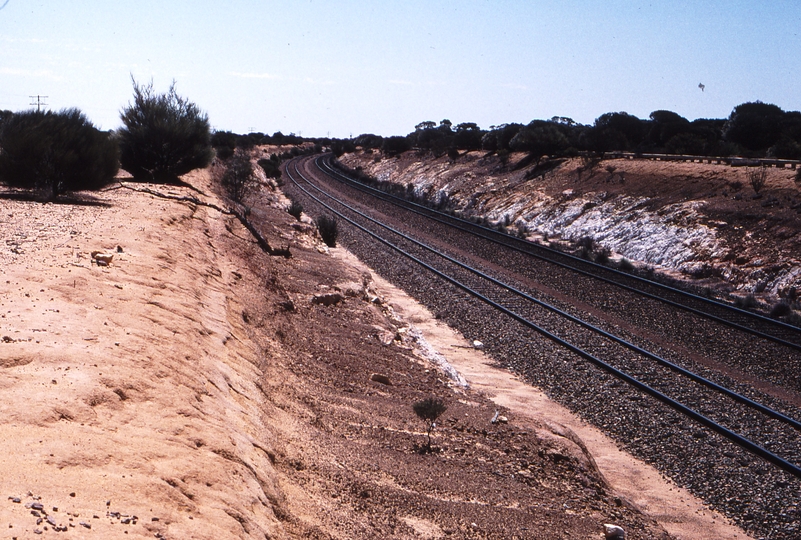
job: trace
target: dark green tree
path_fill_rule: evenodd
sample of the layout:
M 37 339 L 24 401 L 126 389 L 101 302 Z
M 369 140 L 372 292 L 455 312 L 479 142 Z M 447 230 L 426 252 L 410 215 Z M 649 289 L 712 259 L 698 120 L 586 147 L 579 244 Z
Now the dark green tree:
M 453 144 L 456 148 L 464 150 L 477 150 L 481 148 L 482 140 L 484 133 L 476 123 L 461 123 L 457 125 L 453 141 Z
M 211 135 L 211 139 L 210 140 L 218 158 L 225 160 L 229 159 L 233 155 L 236 148 L 238 135 L 229 131 L 217 131 Z
M 98 130 L 77 108 L 58 111 L 26 111 L 7 116 L 0 126 L 0 180 L 8 186 L 36 190 L 47 200 L 53 200 L 66 191 L 99 189 L 111 181 L 119 169 L 119 155 L 117 143 L 110 137 L 109 133 Z
M 175 182 L 178 177 L 195 169 L 207 166 L 211 161 L 213 155 L 208 117 L 197 105 L 176 93 L 174 81 L 166 93 L 155 93 L 152 80 L 148 85 L 140 85 L 132 78 L 135 100 L 121 111 L 121 118 L 124 125 L 118 132 L 121 154 L 121 165 L 137 179 L 161 182 Z
M 562 154 L 570 145 L 569 141 L 557 125 L 550 122 L 540 121 L 535 121 L 530 124 L 518 132 L 513 139 L 509 142 L 509 146 L 513 151 L 529 153 L 538 162 L 544 156 L 557 156 Z
M 9 110 L 0 110 L 0 128 L 1 128 L 4 121 L 12 117 L 13 116 L 13 112 Z
M 727 141 L 735 143 L 750 151 L 757 152 L 764 151 L 778 142 L 781 136 L 785 114 L 779 106 L 756 101 L 741 104 L 734 108 L 724 129 L 724 136 Z
M 370 134 L 361 134 L 353 140 L 354 146 L 360 146 L 364 149 L 380 149 L 383 143 L 383 137 L 378 135 Z
M 663 149 L 668 141 L 680 134 L 690 132 L 692 128 L 690 122 L 685 118 L 672 111 L 662 110 L 658 110 L 650 113 L 650 126 L 646 138 L 650 146 L 657 149 Z
M 389 156 L 395 156 L 411 149 L 411 145 L 409 141 L 406 137 L 398 136 L 391 136 L 383 139 L 382 146 L 382 150 Z

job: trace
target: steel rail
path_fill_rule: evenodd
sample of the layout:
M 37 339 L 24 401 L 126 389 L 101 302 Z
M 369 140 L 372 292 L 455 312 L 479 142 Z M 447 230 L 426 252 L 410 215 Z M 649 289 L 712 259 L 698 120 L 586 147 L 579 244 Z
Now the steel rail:
M 553 305 L 538 299 L 521 290 L 456 259 L 398 230 L 367 215 L 313 184 L 301 173 L 296 168 L 296 172 L 311 186 L 330 199 L 344 206 L 354 213 L 375 224 L 467 271 L 530 302 L 561 316 L 574 323 L 600 335 L 675 372 L 684 376 L 695 382 L 718 392 L 767 416 L 787 424 L 797 430 L 801 432 L 801 422 L 780 412 L 766 406 L 659 356 L 633 343 L 579 318 Z
M 541 327 L 465 284 L 435 268 L 351 219 L 313 195 L 296 181 L 287 165 L 285 169 L 291 181 L 309 197 L 355 227 L 455 286 L 475 297 L 527 327 L 585 359 L 616 377 L 653 397 L 731 441 L 753 454 L 800 479 L 801 477 L 801 468 L 755 443 L 668 396 L 637 379 Z M 312 185 L 297 168 L 297 159 L 292 161 L 296 174 Z M 343 203 L 339 203 L 357 213 L 361 213 Z
M 597 268 L 606 272 L 694 300 L 711 305 L 717 308 L 791 332 L 801 334 L 801 328 L 691 293 L 589 261 L 543 246 L 535 245 L 530 242 L 517 239 L 463 219 L 448 215 L 446 220 L 438 216 L 447 216 L 438 211 L 368 186 L 351 178 L 334 169 L 320 157 L 314 160 L 315 164 L 322 172 L 339 180 L 343 179 L 357 189 L 375 194 L 389 203 L 404 207 L 413 212 L 438 222 L 467 232 L 467 227 L 479 230 L 483 232 L 470 231 L 474 235 L 526 255 L 531 256 L 582 275 L 607 283 L 637 294 L 709 319 L 736 329 L 796 350 L 801 350 L 801 343 L 791 342 L 772 334 L 763 332 L 717 315 L 669 299 L 576 267 L 533 252 L 532 248 Z M 528 249 L 521 248 L 511 243 L 523 243 Z M 327 169 L 319 165 L 320 160 L 326 165 Z M 455 225 L 453 221 L 463 225 Z M 481 233 L 488 232 L 491 236 Z

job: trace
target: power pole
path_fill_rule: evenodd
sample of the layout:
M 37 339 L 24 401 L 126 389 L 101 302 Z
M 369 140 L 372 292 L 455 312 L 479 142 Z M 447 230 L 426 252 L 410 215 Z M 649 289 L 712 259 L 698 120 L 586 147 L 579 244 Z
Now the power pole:
M 46 99 L 50 96 L 43 96 L 37 95 L 35 96 L 29 96 L 32 101 L 30 105 L 32 106 L 35 105 L 37 106 L 37 112 L 40 112 L 42 106 L 46 106 L 48 105 L 42 101 Z

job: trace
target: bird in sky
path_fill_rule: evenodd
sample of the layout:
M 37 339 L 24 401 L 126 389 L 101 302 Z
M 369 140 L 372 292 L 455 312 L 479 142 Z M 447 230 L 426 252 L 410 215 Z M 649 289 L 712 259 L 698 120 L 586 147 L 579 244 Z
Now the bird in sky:
M 704 91 L 705 87 L 706 86 L 702 83 L 699 83 L 698 87 L 702 90 L 702 92 Z

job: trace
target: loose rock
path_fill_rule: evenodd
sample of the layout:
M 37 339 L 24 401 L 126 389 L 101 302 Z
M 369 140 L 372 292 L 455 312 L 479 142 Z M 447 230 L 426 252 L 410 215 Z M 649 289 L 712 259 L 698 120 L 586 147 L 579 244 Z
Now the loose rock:
M 330 306 L 335 305 L 344 300 L 344 297 L 341 293 L 335 292 L 325 294 L 315 295 L 312 299 L 312 304 L 320 304 L 326 306 Z
M 380 374 L 376 373 L 373 373 L 370 378 L 371 381 L 378 382 L 378 383 L 386 385 L 391 386 L 392 384 L 389 378 L 385 375 Z

